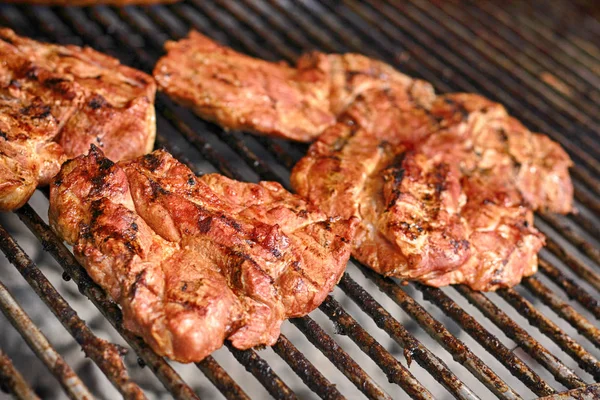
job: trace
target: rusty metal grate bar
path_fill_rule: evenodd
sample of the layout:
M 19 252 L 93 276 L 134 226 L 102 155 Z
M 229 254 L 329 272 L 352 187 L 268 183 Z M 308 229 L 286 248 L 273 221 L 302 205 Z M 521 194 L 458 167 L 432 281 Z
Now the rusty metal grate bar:
M 80 400 L 91 398 L 91 394 L 88 389 L 56 350 L 51 345 L 41 331 L 37 328 L 33 322 L 8 291 L 4 284 L 0 282 L 0 309 L 6 317 L 25 340 L 31 349 L 53 375 L 62 387 L 69 398 L 73 400 Z
M 0 390 L 17 398 L 27 400 L 37 400 L 39 398 L 25 380 L 18 370 L 14 366 L 10 358 L 0 349 Z
M 408 73 L 431 81 L 438 89 L 478 91 L 504 102 L 529 125 L 540 128 L 561 141 L 579 163 L 573 171 L 578 205 L 600 216 L 600 183 L 598 179 L 600 147 L 592 138 L 600 118 L 587 116 L 597 108 L 594 103 L 580 107 L 581 101 L 540 83 L 534 74 L 542 66 L 555 66 L 570 90 L 581 90 L 583 81 L 577 77 L 567 78 L 574 68 L 554 57 L 500 60 L 516 44 L 507 38 L 488 48 L 469 43 L 469 29 L 462 18 L 483 13 L 498 20 L 498 15 L 470 8 L 463 14 L 453 3 L 428 7 L 420 1 L 366 4 L 348 0 L 343 4 L 273 0 L 266 3 L 247 0 L 237 3 L 221 0 L 215 4 L 195 0 L 167 6 L 112 8 L 99 6 L 87 9 L 1 6 L 0 20 L 26 33 L 34 25 L 40 35 L 67 43 L 81 40 L 150 72 L 166 39 L 183 37 L 191 26 L 262 58 L 294 60 L 300 53 L 317 45 L 328 52 L 358 51 L 392 63 Z M 254 138 L 204 123 L 159 94 L 156 110 L 201 156 L 228 177 L 244 179 L 244 168 L 230 162 L 220 148 L 210 145 L 215 141 L 223 144 L 258 178 L 288 183 L 274 164 L 289 170 L 306 149 L 267 138 Z M 177 398 L 198 398 L 163 359 L 155 355 L 141 340 L 130 335 L 120 327 L 120 311 L 89 278 L 66 249 L 28 205 L 17 214 L 73 278 L 82 292 L 89 297 Z M 457 398 L 478 398 L 443 361 L 426 348 L 346 272 L 338 286 L 385 332 L 403 347 L 409 365 L 413 358 Z M 361 271 L 381 289 L 494 394 L 501 398 L 521 398 L 514 390 L 396 283 L 360 267 Z M 417 285 L 418 290 L 501 362 L 504 367 L 537 395 L 562 396 L 526 364 L 441 290 Z M 597 393 L 597 385 L 589 385 L 540 344 L 487 297 L 460 286 L 455 289 L 552 374 L 558 382 L 581 393 Z M 403 388 L 412 398 L 431 398 L 429 391 L 330 296 L 319 309 L 386 373 L 389 380 Z M 574 223 L 592 234 L 599 232 L 595 221 L 583 214 L 561 217 L 543 214 L 541 228 L 549 237 L 548 251 L 600 292 L 600 273 L 582 262 L 579 255 L 552 238 L 558 233 L 597 265 L 599 261 L 598 249 L 568 224 Z M 388 394 L 310 317 L 291 321 L 367 398 L 389 398 Z M 598 380 L 600 368 L 598 360 L 539 311 L 514 289 L 498 292 L 510 304 Z M 343 398 L 341 392 L 283 335 L 273 349 L 314 393 L 323 398 Z M 599 329 L 535 277 L 524 281 L 523 286 L 598 347 Z M 255 351 L 238 351 L 229 345 L 231 353 L 276 398 L 296 398 L 294 393 Z M 545 258 L 540 261 L 541 272 L 598 319 L 600 310 L 597 299 Z M 196 365 L 227 398 L 249 398 L 241 388 L 211 356 Z M 159 135 L 156 142 L 193 168 L 193 164 L 171 144 L 171 137 Z M 448 65 L 462 73 L 449 77 L 440 72 Z M 264 159 L 251 149 L 259 145 L 273 158 Z M 542 34 L 527 24 L 528 40 Z M 508 66 L 522 69 L 515 77 L 503 71 Z M 507 29 L 515 30 L 510 21 L 500 20 Z M 523 85 L 540 98 L 528 95 L 519 85 Z M 406 57 L 396 48 L 399 43 L 410 56 Z M 476 60 L 483 65 L 479 71 L 471 67 Z M 585 126 L 575 139 L 575 126 Z M 589 100 L 599 92 L 595 90 L 585 94 Z M 488 44 L 498 33 L 482 38 Z M 579 63 L 581 50 L 574 50 Z M 581 69 L 591 66 L 582 62 Z
M 121 312 L 117 305 L 109 299 L 101 288 L 95 284 L 75 259 L 71 252 L 67 249 L 59 238 L 53 233 L 49 227 L 28 204 L 17 211 L 19 217 L 40 241 L 44 249 L 52 255 L 65 271 L 65 276 L 73 280 L 82 294 L 89 298 L 111 324 L 124 338 L 144 363 L 150 367 L 166 388 L 179 398 L 186 399 L 198 399 L 194 392 L 164 360 L 158 356 L 140 339 L 131 334 L 122 327 L 122 317 Z
M 123 396 L 129 399 L 145 399 L 143 392 L 129 377 L 121 360 L 121 355 L 126 350 L 103 340 L 94 335 L 90 329 L 58 292 L 37 266 L 9 234 L 0 226 L 0 247 L 9 260 L 17 269 L 37 294 L 47 305 L 85 352 L 86 356 L 93 360 Z

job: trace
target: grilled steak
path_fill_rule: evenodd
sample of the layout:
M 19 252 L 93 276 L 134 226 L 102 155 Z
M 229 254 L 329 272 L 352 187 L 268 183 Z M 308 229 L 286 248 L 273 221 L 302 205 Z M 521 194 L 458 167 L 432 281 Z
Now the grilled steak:
M 228 339 L 237 347 L 243 349 L 262 344 L 271 345 L 277 340 L 282 320 L 305 315 L 318 306 L 340 278 L 350 254 L 351 242 L 357 223 L 356 218 L 332 219 L 275 183 L 265 182 L 254 184 L 237 182 L 216 174 L 198 177 L 164 151 L 158 151 L 131 161 L 113 164 L 94 146 L 89 154 L 66 162 L 50 187 L 50 223 L 56 233 L 74 246 L 74 253 L 90 274 L 122 307 L 126 327 L 144 338 L 156 352 L 182 362 L 200 361 Z
M 0 107 L 2 111 L 0 118 L 0 210 L 8 210 L 20 207 L 26 202 L 37 186 L 47 184 L 50 178 L 56 174 L 64 160 L 85 153 L 92 143 L 103 149 L 110 158 L 118 160 L 136 157 L 152 150 L 155 133 L 154 99 L 155 83 L 151 77 L 139 71 L 120 65 L 117 60 L 90 49 L 41 43 L 18 36 L 10 29 L 0 29 L 0 56 L 4 60 L 0 68 Z
M 154 73 L 161 88 L 181 102 L 194 107 L 198 114 L 230 128 L 242 128 L 301 141 L 318 138 L 292 172 L 292 183 L 296 191 L 330 215 L 355 216 L 361 220 L 354 243 L 353 255 L 359 260 L 380 273 L 405 279 L 414 279 L 438 286 L 454 283 L 465 283 L 476 289 L 491 290 L 516 284 L 524 276 L 534 273 L 537 267 L 537 254 L 544 242 L 543 236 L 532 226 L 533 210 L 542 209 L 564 213 L 571 211 L 573 190 L 568 171 L 571 161 L 562 148 L 543 135 L 532 133 L 505 112 L 503 107 L 480 96 L 469 94 L 436 95 L 430 84 L 401 74 L 388 65 L 356 54 L 330 55 L 311 53 L 299 58 L 296 68 L 249 58 L 193 32 L 189 38 L 167 45 L 168 54 L 160 61 Z
M 336 116 L 363 91 L 377 87 L 382 89 L 405 84 L 411 79 L 383 63 L 357 54 L 330 55 L 314 52 L 301 57 L 294 69 L 283 62 L 274 63 L 252 58 L 227 48 L 192 30 L 188 38 L 165 44 L 168 54 L 159 60 L 154 70 L 154 74 L 160 89 L 184 105 L 192 107 L 198 115 L 232 129 L 245 129 L 257 133 L 281 137 L 308 143 L 316 138 L 329 126 L 335 123 Z
M 353 256 L 383 275 L 418 280 L 436 286 L 463 282 L 477 290 L 493 290 L 514 285 L 537 270 L 537 253 L 543 245 L 543 237 L 533 226 L 533 209 L 543 208 L 566 213 L 572 208 L 572 187 L 568 172 L 571 161 L 561 147 L 541 134 L 533 134 L 506 113 L 503 107 L 480 96 L 469 94 L 438 95 L 433 101 L 412 96 L 408 85 L 403 96 L 366 96 L 351 106 L 336 125 L 328 129 L 311 147 L 307 156 L 296 165 L 292 174 L 292 183 L 295 189 L 326 212 L 344 217 L 357 216 L 361 219 L 354 245 Z M 366 108 L 383 110 L 389 108 L 381 103 L 397 103 L 398 120 L 404 128 L 380 130 L 376 113 L 372 120 L 367 118 Z

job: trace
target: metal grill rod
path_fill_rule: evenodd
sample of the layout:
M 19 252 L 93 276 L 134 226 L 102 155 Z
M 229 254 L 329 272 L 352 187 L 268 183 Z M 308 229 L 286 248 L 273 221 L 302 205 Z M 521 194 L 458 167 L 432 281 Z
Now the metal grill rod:
M 540 255 L 538 264 L 539 270 L 550 279 L 566 293 L 568 297 L 575 300 L 593 314 L 598 319 L 600 319 L 600 305 L 599 301 L 582 288 L 574 281 L 563 274 L 560 270 L 549 263 L 545 257 L 541 256 Z
M 534 65 L 538 65 L 542 70 L 535 68 L 529 68 L 532 72 L 539 71 L 550 71 L 561 80 L 558 90 L 564 93 L 563 84 L 568 86 L 567 93 L 572 89 L 578 90 L 582 95 L 592 101 L 598 101 L 598 92 L 589 93 L 591 83 L 596 89 L 600 88 L 600 79 L 579 61 L 583 54 L 566 59 L 564 52 L 547 52 L 542 46 L 549 48 L 555 48 L 555 41 L 550 43 L 541 36 L 533 37 L 530 30 L 523 23 L 516 28 L 503 10 L 491 11 L 487 4 L 472 3 L 473 7 L 458 7 L 458 3 L 448 4 L 441 8 L 446 12 L 451 14 L 459 22 L 467 18 L 471 21 L 486 21 L 486 26 L 492 30 L 495 38 L 511 47 L 497 46 L 510 55 L 510 48 L 519 49 L 522 56 Z M 496 45 L 495 40 L 487 40 L 488 43 Z
M 510 304 L 522 315 L 527 318 L 531 325 L 535 326 L 575 360 L 581 368 L 592 375 L 596 380 L 600 380 L 600 362 L 577 342 L 569 336 L 553 322 L 536 309 L 530 302 L 525 299 L 513 289 L 501 289 L 495 292 Z
M 465 367 L 486 385 L 495 394 L 501 398 L 521 398 L 466 346 L 459 340 L 450 333 L 444 325 L 435 319 L 411 297 L 404 292 L 394 283 L 390 280 L 385 281 L 381 276 L 361 266 L 361 270 L 365 276 L 377 284 L 379 288 L 389 296 L 408 314 L 433 338 L 452 355 L 454 359 Z
M 272 348 L 294 371 L 311 390 L 324 399 L 345 399 L 334 385 L 322 375 L 318 369 L 282 334 L 281 334 L 275 344 Z
M 600 265 L 600 250 L 586 240 L 579 234 L 572 229 L 565 221 L 565 217 L 561 218 L 555 215 L 546 213 L 538 213 L 542 220 L 548 224 L 554 229 L 560 232 L 563 237 L 564 237 L 579 250 L 581 251 L 598 265 Z
M 346 273 L 340 281 L 339 286 L 361 309 L 371 317 L 378 327 L 382 329 L 404 349 L 404 353 L 408 360 L 414 359 L 424 368 L 450 392 L 458 399 L 478 399 L 474 392 L 457 378 L 449 369 L 444 362 L 432 353 L 409 333 L 402 325 Z
M 12 395 L 16 398 L 23 400 L 38 400 L 39 398 L 27 383 L 21 374 L 14 366 L 8 356 L 0 348 L 0 390 Z
M 290 322 L 296 326 L 318 350 L 322 352 L 354 385 L 370 399 L 383 399 L 390 400 L 393 398 L 388 394 L 367 374 L 363 370 L 347 353 L 344 349 L 339 346 L 313 319 L 307 316 L 302 318 L 291 319 Z
M 36 293 L 50 309 L 65 328 L 83 349 L 85 353 L 100 369 L 125 399 L 145 399 L 143 392 L 129 377 L 121 358 L 123 349 L 94 335 L 90 329 L 58 292 L 46 277 L 10 235 L 0 226 L 0 247 L 8 259 L 17 269 Z
M 266 361 L 264 361 L 253 349 L 245 350 L 240 350 L 234 347 L 229 341 L 225 341 L 225 345 L 233 355 L 246 369 L 249 372 L 256 377 L 256 378 L 274 398 L 279 399 L 292 400 L 297 399 L 296 395 L 293 392 L 281 378 L 273 371 Z
M 600 273 L 597 273 L 589 267 L 584 264 L 577 258 L 573 255 L 569 253 L 554 240 L 551 236 L 546 236 L 546 246 L 545 248 L 567 265 L 572 271 L 585 280 L 598 291 L 600 292 Z
M 328 296 L 326 300 L 321 304 L 320 308 L 329 318 L 334 323 L 341 334 L 348 335 L 361 349 L 366 354 L 378 365 L 387 376 L 389 381 L 400 385 L 412 398 L 419 399 L 433 399 L 432 395 L 408 370 L 379 343 L 355 320 L 354 320 L 333 297 Z
M 567 321 L 580 333 L 593 343 L 596 347 L 600 349 L 600 330 L 588 320 L 582 316 L 572 307 L 555 294 L 539 280 L 534 277 L 530 277 L 523 280 L 522 283 L 530 292 L 540 299 L 557 314 Z
M 52 346 L 46 338 L 12 296 L 2 282 L 0 282 L 0 309 L 6 317 L 25 340 L 29 346 L 36 355 L 56 378 L 69 398 L 73 400 L 91 400 L 92 396 L 88 389 L 56 350 Z
M 571 369 L 566 366 L 555 356 L 541 345 L 536 340 L 484 295 L 481 293 L 474 291 L 463 285 L 457 285 L 454 288 L 476 307 L 511 339 L 543 366 L 552 373 L 557 381 L 569 388 L 583 387 L 585 384 Z
M 400 44 L 414 55 L 404 63 L 402 68 L 414 76 L 422 76 L 443 91 L 458 91 L 481 92 L 498 97 L 501 102 L 518 111 L 522 120 L 543 131 L 556 136 L 563 146 L 585 163 L 597 174 L 600 169 L 600 163 L 588 154 L 583 152 L 580 147 L 575 145 L 567 138 L 542 119 L 534 115 L 532 111 L 514 101 L 521 96 L 516 89 L 510 95 L 501 88 L 484 78 L 469 65 L 458 59 L 454 53 L 450 53 L 443 47 L 437 47 L 433 53 L 420 45 L 419 43 L 431 44 L 433 39 L 426 37 L 417 29 L 408 34 L 418 33 L 417 37 L 410 37 L 404 36 L 402 29 L 403 24 L 414 29 L 414 24 L 398 14 L 393 15 L 396 20 L 393 28 L 382 22 L 392 17 L 379 14 L 375 15 L 373 11 L 365 9 L 366 5 L 348 1 L 348 6 L 361 17 L 372 24 L 367 27 L 363 26 L 353 18 L 351 20 L 344 12 L 340 12 L 339 17 L 346 18 L 350 25 L 338 27 L 341 32 L 350 29 L 356 29 L 364 39 L 369 38 L 377 50 L 375 56 L 397 64 L 397 51 L 392 52 L 388 49 L 395 49 Z M 452 83 L 453 89 L 447 89 L 447 82 L 434 73 L 425 75 L 423 69 L 442 71 L 446 69 L 447 63 L 451 63 L 457 70 L 468 71 L 469 81 L 465 81 L 461 75 L 452 76 Z M 413 58 L 420 61 L 417 66 L 412 66 Z M 572 173 L 577 174 L 579 168 L 574 168 Z M 329 3 L 323 3 L 322 6 L 332 7 Z M 442 63 L 435 57 L 444 57 Z M 378 27 L 380 32 L 374 31 L 372 27 Z M 364 45 L 363 49 L 369 49 L 369 45 Z M 470 82 L 477 83 L 477 87 L 473 86 Z M 354 48 L 355 51 L 361 51 L 361 48 Z
M 418 284 L 417 288 L 423 293 L 424 299 L 430 301 L 441 309 L 445 314 L 449 316 L 477 341 L 481 345 L 499 360 L 511 373 L 522 381 L 538 396 L 546 396 L 557 392 L 550 386 L 534 371 L 501 342 L 501 341 L 482 326 L 477 320 L 466 312 L 440 289 L 426 286 Z
M 553 48 L 558 48 L 560 53 L 564 53 L 565 56 L 573 59 L 580 64 L 593 72 L 595 63 L 600 59 L 600 53 L 598 49 L 587 46 L 583 47 L 578 41 L 563 34 L 558 29 L 557 32 L 552 32 L 547 26 L 555 25 L 545 15 L 545 13 L 540 13 L 529 7 L 525 10 L 523 10 L 523 4 L 518 3 L 517 6 L 521 6 L 521 10 L 530 14 L 532 11 L 536 13 L 536 18 L 539 17 L 542 24 L 536 24 L 528 18 L 519 18 L 515 20 L 536 34 L 536 36 L 546 39 L 549 43 L 553 44 Z M 561 36 L 569 43 L 569 45 L 556 40 L 556 35 Z M 561 12 L 569 14 L 570 8 L 563 8 Z M 577 18 L 581 18 L 580 14 Z
M 492 71 L 500 71 L 500 75 L 509 75 L 518 84 L 522 83 L 532 93 L 536 93 L 545 99 L 553 109 L 562 110 L 561 119 L 567 114 L 575 121 L 565 120 L 567 128 L 572 129 L 574 121 L 589 127 L 588 133 L 594 136 L 593 131 L 599 128 L 593 117 L 598 111 L 593 103 L 583 102 L 575 105 L 572 98 L 567 97 L 561 92 L 541 82 L 531 70 L 531 65 L 522 58 L 515 57 L 516 54 L 527 54 L 526 50 L 522 48 L 518 53 L 514 51 L 506 52 L 498 48 L 503 44 L 500 40 L 491 40 L 485 35 L 479 35 L 478 40 L 474 41 L 469 33 L 468 25 L 472 31 L 481 22 L 476 19 L 470 19 L 468 24 L 457 23 L 447 9 L 442 10 L 437 7 L 425 7 L 421 0 L 410 0 L 412 6 L 404 7 L 395 1 L 391 3 L 396 10 L 401 10 L 425 29 L 439 37 L 446 38 L 446 44 L 462 55 L 474 57 L 471 59 L 488 60 L 485 64 L 478 62 L 478 69 L 488 72 L 488 79 L 499 76 Z M 600 148 L 597 142 L 592 137 L 582 134 L 578 136 L 586 146 L 591 146 L 586 150 L 593 150 L 596 156 L 599 154 Z M 466 45 L 470 45 L 477 53 L 464 51 Z M 555 66 L 549 70 L 556 71 Z M 510 70 L 508 74 L 502 72 Z M 537 62 L 544 59 L 540 58 Z
M 344 2 L 354 11 L 372 23 L 379 21 L 376 26 L 383 28 L 382 20 L 393 24 L 393 29 L 385 29 L 384 33 L 398 43 L 398 31 L 409 29 L 413 39 L 435 48 L 435 52 L 429 51 L 428 56 L 423 59 L 424 63 L 428 58 L 439 57 L 443 59 L 444 63 L 467 73 L 471 81 L 477 84 L 481 92 L 492 95 L 500 99 L 502 103 L 512 108 L 524 121 L 533 122 L 532 126 L 540 129 L 554 138 L 559 140 L 563 146 L 586 163 L 588 168 L 600 175 L 600 164 L 596 158 L 598 154 L 589 153 L 573 143 L 577 133 L 573 131 L 574 123 L 564 120 L 562 116 L 545 112 L 547 108 L 538 96 L 530 96 L 515 85 L 511 74 L 503 74 L 496 76 L 491 80 L 482 73 L 490 67 L 484 57 L 474 57 L 470 48 L 464 46 L 454 51 L 447 50 L 454 45 L 444 36 L 434 30 L 420 28 L 418 24 L 424 23 L 409 13 L 404 14 L 393 12 L 387 4 L 380 3 L 374 4 L 359 3 L 352 0 Z M 568 137 L 556 130 L 553 125 L 546 123 L 544 118 L 561 127 L 564 131 L 572 134 Z M 525 111 L 522 106 L 535 105 L 535 109 Z M 533 111 L 541 117 L 529 118 L 529 111 Z M 439 40 L 446 42 L 444 46 L 435 45 Z M 515 99 L 523 98 L 523 105 Z M 472 65 L 478 65 L 477 70 Z
M 122 326 L 122 315 L 118 306 L 107 297 L 105 292 L 97 285 L 91 279 L 56 235 L 51 231 L 49 227 L 28 204 L 17 211 L 17 215 L 34 234 L 42 244 L 43 248 L 51 254 L 61 266 L 65 272 L 76 284 L 80 292 L 90 299 L 94 305 L 98 308 L 115 329 L 119 332 L 145 364 L 149 366 L 166 388 L 172 392 L 177 398 L 199 400 L 193 391 L 169 365 L 160 357 L 155 354 L 143 341 L 127 331 Z

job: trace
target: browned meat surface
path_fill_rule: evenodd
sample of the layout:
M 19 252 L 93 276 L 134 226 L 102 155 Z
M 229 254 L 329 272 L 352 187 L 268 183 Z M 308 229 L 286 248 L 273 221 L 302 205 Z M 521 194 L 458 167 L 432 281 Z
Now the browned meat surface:
M 47 184 L 50 178 L 56 174 L 64 160 L 85 153 L 92 143 L 103 149 L 109 157 L 116 160 L 133 158 L 152 150 L 155 133 L 154 99 L 155 83 L 151 77 L 139 71 L 120 65 L 117 60 L 90 49 L 41 43 L 18 36 L 10 29 L 0 29 L 0 56 L 3 61 L 0 65 L 0 138 L 0 210 L 10 210 L 23 206 L 37 186 Z
M 493 290 L 514 285 L 537 270 L 537 253 L 543 245 L 543 236 L 532 226 L 533 210 L 541 208 L 567 213 L 572 207 L 572 186 L 568 173 L 571 161 L 561 147 L 541 134 L 533 134 L 506 113 L 503 107 L 477 95 L 457 94 L 438 96 L 424 108 L 422 99 L 407 94 L 412 86 L 407 86 L 403 95 L 395 91 L 395 100 L 404 99 L 396 105 L 396 120 L 403 122 L 395 129 L 380 129 L 379 118 L 370 119 L 359 109 L 385 110 L 390 96 L 358 99 L 333 127 L 329 128 L 311 147 L 307 156 L 295 166 L 291 182 L 297 191 L 328 213 L 345 217 L 357 216 L 361 219 L 353 250 L 355 257 L 378 272 L 403 279 L 416 279 L 435 286 L 464 282 L 476 290 Z
M 396 71 L 388 65 L 357 54 L 331 55 L 316 52 L 305 55 L 299 59 L 295 69 L 282 62 L 274 63 L 249 57 L 219 44 L 193 30 L 186 39 L 166 44 L 167 55 L 159 60 L 154 70 L 154 75 L 160 88 L 179 102 L 192 108 L 201 117 L 218 123 L 229 129 L 243 129 L 263 134 L 281 137 L 304 142 L 312 141 L 322 133 L 324 129 L 335 123 L 336 117 L 364 91 L 375 88 L 383 89 L 412 82 L 410 78 Z M 420 81 L 415 91 L 422 85 L 429 86 Z
M 454 283 L 465 283 L 476 289 L 490 290 L 513 285 L 536 270 L 538 252 L 543 244 L 543 236 L 532 226 L 533 210 L 540 209 L 564 213 L 571 211 L 573 190 L 568 170 L 572 162 L 561 147 L 543 135 L 532 133 L 505 112 L 503 107 L 480 96 L 469 94 L 436 95 L 431 85 L 399 73 L 390 66 L 357 54 L 329 55 L 316 52 L 301 56 L 295 68 L 251 58 L 219 45 L 193 31 L 189 38 L 167 45 L 168 54 L 159 63 L 154 72 L 161 88 L 181 102 L 194 108 L 197 113 L 228 128 L 237 128 L 304 141 L 319 137 L 293 171 L 292 182 L 296 190 L 330 215 L 361 218 L 352 252 L 357 259 L 380 273 L 405 279 L 416 279 L 437 286 Z
M 319 69 L 319 57 L 307 57 L 297 68 L 292 68 L 283 63 L 272 63 L 251 58 L 220 45 L 192 30 L 189 37 L 176 42 L 167 42 L 168 55 L 159 60 L 153 73 L 161 90 L 183 104 L 191 107 L 201 116 L 232 129 L 244 129 L 301 141 L 309 141 L 316 137 L 323 129 L 335 122 L 334 116 L 329 112 L 328 101 L 329 88 L 324 76 L 325 72 Z
M 262 344 L 271 345 L 277 340 L 282 321 L 287 318 L 305 315 L 318 306 L 340 278 L 350 254 L 357 219 L 329 218 L 299 197 L 289 193 L 278 184 L 269 182 L 254 184 L 237 182 L 216 174 L 198 177 L 164 151 L 158 151 L 131 161 L 113 164 L 95 147 L 88 154 L 66 162 L 50 187 L 50 222 L 54 230 L 74 247 L 75 254 L 92 278 L 122 306 L 126 327 L 142 337 L 160 354 L 182 362 L 200 361 L 228 339 L 237 347 L 243 349 Z

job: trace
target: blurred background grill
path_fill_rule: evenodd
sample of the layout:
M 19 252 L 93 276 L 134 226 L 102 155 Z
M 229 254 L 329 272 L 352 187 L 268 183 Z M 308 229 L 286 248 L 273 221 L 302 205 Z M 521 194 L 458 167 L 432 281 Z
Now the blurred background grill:
M 0 246 L 5 256 L 0 271 L 0 307 L 7 319 L 0 319 L 0 387 L 18 397 L 114 398 L 120 394 L 127 398 L 215 398 L 219 392 L 227 399 L 264 398 L 407 398 L 531 398 L 547 396 L 600 399 L 600 249 L 600 47 L 600 8 L 584 2 L 400 1 L 209 1 L 196 0 L 166 6 L 59 8 L 0 5 L 0 24 L 40 40 L 90 46 L 119 58 L 122 62 L 149 72 L 161 54 L 165 40 L 182 38 L 192 27 L 240 51 L 265 59 L 293 61 L 303 52 L 316 49 L 327 52 L 358 52 L 390 63 L 406 74 L 431 81 L 439 92 L 463 91 L 480 93 L 502 103 L 532 130 L 544 132 L 564 146 L 577 165 L 572 169 L 578 213 L 564 217 L 539 213 L 535 225 L 549 238 L 540 258 L 540 272 L 513 289 L 483 295 L 462 286 L 438 289 L 381 278 L 353 261 L 333 294 L 311 316 L 286 322 L 277 344 L 269 349 L 241 351 L 227 345 L 199 364 L 181 365 L 159 358 L 140 340 L 122 329 L 120 310 L 88 276 L 47 226 L 47 198 L 40 192 L 22 210 L 0 216 Z M 158 130 L 157 147 L 164 147 L 199 174 L 217 171 L 234 178 L 248 181 L 275 180 L 289 188 L 289 170 L 308 147 L 223 129 L 203 121 L 159 94 L 156 102 Z M 116 361 L 123 355 L 125 369 Z

